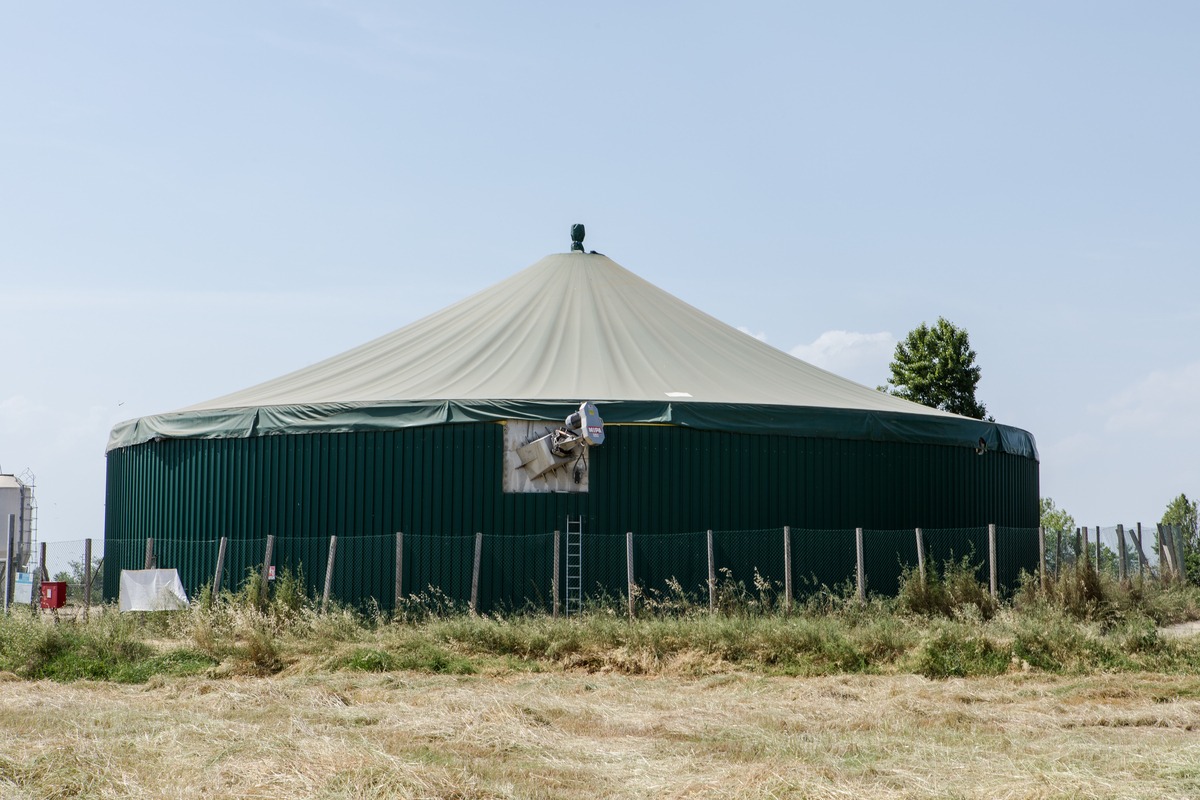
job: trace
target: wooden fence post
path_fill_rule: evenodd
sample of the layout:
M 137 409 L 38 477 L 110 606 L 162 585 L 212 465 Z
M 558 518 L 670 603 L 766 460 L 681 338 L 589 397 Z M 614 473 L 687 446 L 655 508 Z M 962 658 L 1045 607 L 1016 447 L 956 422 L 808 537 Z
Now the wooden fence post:
M 219 543 L 218 552 L 214 576 L 212 596 L 214 601 L 218 598 L 222 587 L 224 567 L 225 563 L 228 541 L 227 537 L 221 536 Z
M 1143 545 L 1142 530 L 1142 525 L 1139 521 L 1136 527 L 1135 542 L 1138 555 L 1139 567 L 1139 577 L 1144 580 L 1145 576 L 1145 571 L 1147 560 Z
M 1163 546 L 1166 544 L 1163 534 L 1163 527 L 1161 523 L 1156 523 L 1155 540 L 1159 557 L 1159 571 L 1160 579 L 1165 579 L 1169 576 L 1171 559 L 1168 547 Z
M 148 537 L 146 541 L 144 564 L 144 569 L 148 570 L 154 568 L 155 564 L 154 548 L 153 543 L 153 538 Z
M 46 555 L 47 551 L 47 542 L 39 542 L 39 550 L 38 571 L 35 582 L 34 590 L 31 594 L 31 608 L 36 610 L 40 608 L 41 586 L 41 582 L 51 580 L 48 572 Z
M 274 536 L 268 533 L 267 537 L 261 574 L 260 590 L 261 592 L 260 599 L 260 603 L 266 604 L 270 597 L 269 584 L 270 568 L 272 564 L 272 555 L 274 540 Z
M 710 528 L 707 532 L 707 553 L 708 575 L 709 605 L 710 614 L 715 613 L 716 597 L 716 584 L 713 545 L 713 533 Z
M 1090 561 L 1090 545 L 1089 530 L 1087 526 L 1082 526 L 1082 560 L 1086 568 Z
M 552 607 L 552 615 L 554 619 L 558 618 L 560 610 L 560 581 L 559 577 L 560 559 L 560 530 L 554 530 L 553 547 L 553 556 L 552 579 L 551 583 L 553 600 Z
M 924 587 L 927 582 L 926 563 L 922 529 L 918 526 L 915 530 L 915 535 L 918 563 L 920 583 Z
M 477 532 L 475 539 L 474 559 L 472 577 L 472 583 L 470 609 L 471 614 L 476 614 L 478 606 L 478 595 L 483 536 L 482 532 Z
M 1038 526 L 1038 533 L 1039 561 L 1039 569 L 1038 574 L 1039 582 L 1039 586 L 1044 590 L 1046 586 L 1046 548 L 1045 531 L 1043 526 Z
M 783 530 L 784 534 L 784 576 L 785 590 L 784 605 L 785 611 L 790 613 L 793 595 L 792 578 L 792 567 L 790 526 L 784 526 Z
M 989 582 L 990 594 L 993 599 L 998 598 L 997 563 L 996 530 L 996 524 L 988 524 L 988 530 L 989 562 Z
M 92 584 L 92 571 L 91 567 L 92 555 L 92 538 L 86 538 L 84 542 L 83 597 L 83 613 L 85 621 L 89 618 Z
M 1180 582 L 1186 584 L 1187 582 L 1187 574 L 1185 546 L 1184 537 L 1178 526 L 1173 526 L 1172 535 L 1176 550 L 1176 563 Z
M 631 622 L 634 617 L 634 575 L 633 552 L 633 534 L 630 530 L 626 535 L 627 577 L 628 612 Z
M 1056 579 L 1061 576 L 1064 553 L 1063 544 L 1063 538 L 1065 531 L 1060 529 L 1056 533 L 1056 564 L 1055 575 Z
M 860 602 L 866 602 L 866 583 L 863 532 L 863 528 L 856 528 L 855 535 L 856 559 L 856 583 L 857 597 Z
M 326 613 L 330 599 L 336 554 L 337 540 L 337 535 L 331 535 L 330 538 L 325 577 L 321 609 L 322 613 Z
M 396 533 L 395 553 L 394 600 L 394 611 L 401 607 L 403 600 L 403 561 L 404 547 L 403 543 L 404 535 L 402 531 Z
M 8 518 L 5 559 L 4 582 L 3 593 L 5 615 L 9 612 L 13 582 L 12 570 L 13 562 L 13 552 L 15 533 L 15 515 L 9 513 Z
M 1124 528 L 1122 524 L 1117 524 L 1116 529 L 1118 544 L 1118 578 L 1121 585 L 1125 585 L 1128 581 L 1127 558 L 1127 551 Z

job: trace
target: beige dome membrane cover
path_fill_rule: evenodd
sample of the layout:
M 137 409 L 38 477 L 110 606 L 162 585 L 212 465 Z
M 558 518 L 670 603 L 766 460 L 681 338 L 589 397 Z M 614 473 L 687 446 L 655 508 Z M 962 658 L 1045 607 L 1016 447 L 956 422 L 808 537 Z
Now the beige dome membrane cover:
M 583 400 L 597 401 L 607 422 L 657 422 L 785 434 L 926 441 L 974 446 L 982 437 L 990 447 L 1037 457 L 1031 436 L 1025 432 L 932 409 L 871 389 L 799 360 L 696 309 L 599 254 L 576 252 L 550 255 L 504 281 L 418 321 L 331 358 L 249 388 L 175 411 L 118 424 L 110 435 L 109 449 L 158 438 L 220 438 L 285 433 L 379 429 L 482 419 L 558 419 Z

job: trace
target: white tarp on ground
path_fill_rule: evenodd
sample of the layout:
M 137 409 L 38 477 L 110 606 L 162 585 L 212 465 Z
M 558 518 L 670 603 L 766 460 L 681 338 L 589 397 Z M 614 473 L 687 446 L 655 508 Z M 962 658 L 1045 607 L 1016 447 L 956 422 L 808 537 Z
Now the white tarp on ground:
M 131 611 L 148 611 L 177 610 L 187 606 L 188 600 L 176 569 L 152 569 L 150 570 L 123 570 L 120 575 L 119 608 L 120 612 Z

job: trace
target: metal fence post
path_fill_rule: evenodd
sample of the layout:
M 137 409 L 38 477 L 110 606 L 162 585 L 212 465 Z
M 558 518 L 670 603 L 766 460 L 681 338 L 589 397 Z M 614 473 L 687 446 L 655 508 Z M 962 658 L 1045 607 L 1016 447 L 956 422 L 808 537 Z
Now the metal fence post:
M 144 569 L 148 570 L 154 568 L 155 562 L 153 539 L 154 538 L 148 537 L 146 541 L 144 565 Z
M 337 542 L 337 535 L 331 535 L 329 546 L 321 608 L 322 613 L 326 613 L 330 599 L 336 554 Z
M 1095 546 L 1096 560 L 1095 569 L 1098 576 L 1102 574 L 1102 554 L 1101 531 L 1101 527 L 1096 525 Z
M 989 580 L 990 594 L 993 599 L 998 597 L 997 566 L 996 529 L 996 524 L 988 524 L 989 563 Z
M 866 587 L 865 564 L 863 530 L 861 527 L 855 529 L 856 565 L 856 583 L 857 597 L 860 602 L 865 602 L 866 598 Z

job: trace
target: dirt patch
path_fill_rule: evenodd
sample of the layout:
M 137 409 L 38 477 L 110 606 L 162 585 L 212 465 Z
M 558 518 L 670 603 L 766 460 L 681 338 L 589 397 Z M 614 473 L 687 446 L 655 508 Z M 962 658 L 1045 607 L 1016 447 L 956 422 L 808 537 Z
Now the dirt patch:
M 1184 637 L 1200 635 L 1200 620 L 1195 620 L 1164 627 L 1161 630 L 1162 635 L 1173 637 Z

